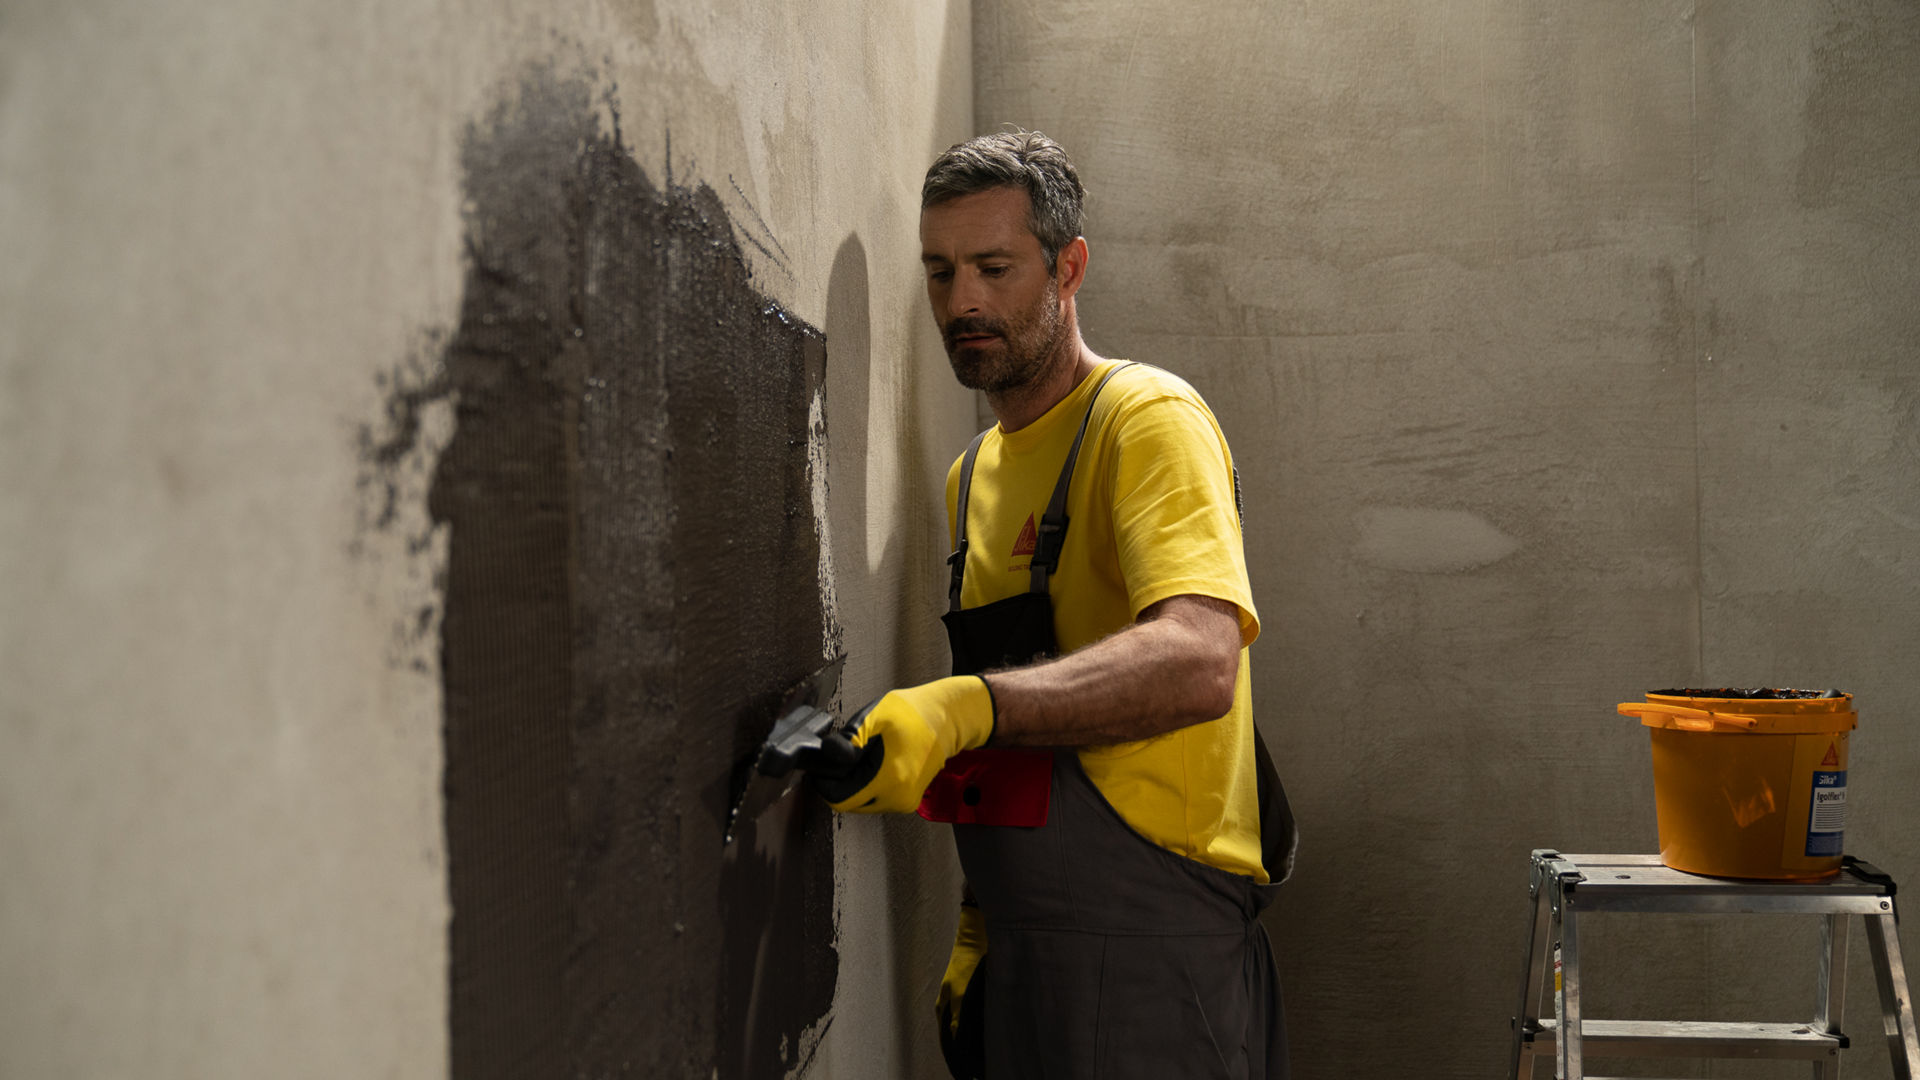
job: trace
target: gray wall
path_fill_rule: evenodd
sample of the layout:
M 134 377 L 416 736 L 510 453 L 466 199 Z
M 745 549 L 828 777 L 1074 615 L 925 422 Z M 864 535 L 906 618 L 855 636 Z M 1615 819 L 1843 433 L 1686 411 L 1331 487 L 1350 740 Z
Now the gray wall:
M 1920 644 L 1920 363 L 1920 217 L 1920 10 L 1895 0 L 1812 5 L 1652 0 L 1628 3 L 1130 3 L 1038 6 L 986 0 L 975 7 L 976 125 L 1040 127 L 1076 154 L 1092 192 L 1083 323 L 1096 350 L 1159 363 L 1190 378 L 1215 406 L 1247 483 L 1250 564 L 1266 630 L 1253 651 L 1256 708 L 1303 822 L 1300 870 L 1271 918 L 1285 972 L 1298 1077 L 1497 1076 L 1517 990 L 1528 850 L 1654 851 L 1656 840 L 1646 735 L 1612 706 L 1671 685 L 1836 685 L 1858 696 L 1848 847 L 1908 882 L 1920 880 L 1916 649 Z M 1759 927 L 1651 917 L 1595 926 L 1590 1015 L 1802 1019 L 1811 1015 L 1816 934 L 1768 919 Z M 1850 1072 L 1885 1076 L 1871 981 L 1856 933 Z
M 971 434 L 976 403 L 951 383 L 917 283 L 915 193 L 927 160 L 970 130 L 969 9 L 962 3 L 820 1 L 800 7 L 703 2 L 215 3 L 8 3 L 0 13 L 0 867 L 0 1075 L 28 1077 L 432 1077 L 449 1073 L 449 994 L 449 837 L 457 808 L 495 797 L 562 822 L 599 821 L 589 792 L 458 786 L 449 802 L 443 739 L 460 730 L 442 687 L 450 531 L 478 519 L 430 502 L 438 462 L 460 439 L 455 408 L 475 401 L 490 327 L 541 313 L 476 305 L 475 271 L 532 266 L 526 296 L 567 286 L 539 269 L 563 240 L 541 228 L 674 193 L 669 209 L 751 271 L 751 289 L 825 336 L 825 385 L 811 442 L 797 448 L 818 494 L 787 508 L 820 537 L 833 569 L 801 568 L 833 640 L 851 654 L 842 695 L 857 703 L 945 664 L 934 616 L 946 452 Z M 930 1075 L 937 1053 L 925 1017 L 952 922 L 951 856 L 919 822 L 839 822 L 824 928 L 840 928 L 838 998 L 785 1052 L 813 1054 L 816 1076 Z M 673 742 L 631 712 L 584 740 L 579 706 L 568 715 L 508 714 L 558 725 L 558 767 L 572 754 L 635 755 L 699 799 L 648 806 L 658 830 L 586 839 L 682 847 L 707 861 L 670 895 L 648 899 L 644 865 L 604 860 L 575 833 L 528 888 L 618 868 L 602 895 L 642 894 L 606 945 L 675 939 L 679 913 L 738 901 L 714 885 L 727 733 L 664 769 Z M 696 1063 L 712 1055 L 712 997 L 649 1014 L 567 969 L 567 1053 L 575 1063 L 618 1057 L 622 1033 L 680 1042 Z M 602 957 L 600 965 L 711 989 L 722 971 L 752 970 L 757 935 Z M 623 534 L 605 499 L 592 557 L 617 567 L 608 581 L 569 570 L 575 597 L 609 598 L 649 534 Z M 574 388 L 588 442 L 658 454 L 583 384 Z M 621 663 L 575 643 L 572 694 Z M 554 458 L 616 491 L 630 461 Z M 693 593 L 664 599 L 690 618 L 713 608 Z M 729 639 L 724 617 L 699 628 L 709 645 Z M 651 505 L 630 516 L 644 526 L 673 510 Z M 726 612 L 759 635 L 764 614 Z M 591 362 L 609 359 L 590 321 Z M 588 191 L 585 210 L 556 197 Z
M 618 146 L 654 191 L 699 191 L 762 295 L 825 335 L 821 434 L 813 438 L 825 636 L 848 650 L 845 703 L 939 672 L 940 479 L 976 421 L 930 334 L 914 260 L 917 178 L 932 153 L 971 131 L 1014 121 L 1061 137 L 1092 184 L 1093 275 L 1082 307 L 1095 347 L 1179 370 L 1213 400 L 1249 483 L 1250 554 L 1267 631 L 1254 651 L 1256 701 L 1307 830 L 1300 871 L 1275 913 L 1301 1077 L 1494 1075 L 1502 1067 L 1529 847 L 1647 851 L 1655 844 L 1644 736 L 1610 707 L 1657 685 L 1692 682 L 1838 685 L 1859 695 L 1850 848 L 1920 881 L 1910 663 L 1920 632 L 1914 311 L 1919 73 L 1912 5 L 1121 3 L 1095 5 L 611 2 L 571 9 L 512 1 L 267 5 L 13 2 L 0 11 L 0 937 L 0 1074 L 42 1077 L 446 1076 L 450 905 L 442 646 L 450 529 L 428 501 L 457 413 L 439 373 L 467 326 L 487 199 L 474 197 L 471 148 L 500 145 L 497 119 L 536 75 L 585 92 L 580 146 Z M 803 1036 L 820 1077 L 940 1076 L 926 1016 L 951 932 L 953 871 L 945 838 L 916 820 L 846 819 L 834 828 L 839 975 L 831 1016 Z M 1593 992 L 1601 1012 L 1801 1016 L 1811 992 L 1811 934 L 1682 921 L 1597 928 Z M 1882 1076 L 1863 956 L 1855 955 L 1853 1075 Z M 737 962 L 744 938 L 722 938 L 720 955 L 673 955 L 674 971 Z

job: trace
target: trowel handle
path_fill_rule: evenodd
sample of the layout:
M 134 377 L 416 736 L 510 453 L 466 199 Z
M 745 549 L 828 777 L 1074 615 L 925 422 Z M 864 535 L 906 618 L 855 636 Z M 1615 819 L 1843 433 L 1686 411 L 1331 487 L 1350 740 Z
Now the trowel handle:
M 1666 715 L 1674 718 L 1675 727 L 1692 731 L 1711 731 L 1718 725 L 1752 729 L 1758 724 L 1757 717 L 1738 714 L 1721 713 L 1661 703 L 1639 702 L 1628 702 L 1617 705 L 1617 712 L 1624 716 Z
M 844 736 L 833 730 L 837 721 L 832 713 L 809 706 L 802 706 L 794 709 L 778 723 L 761 751 L 758 767 L 762 774 L 776 777 L 783 776 L 795 769 L 843 773 L 859 759 L 860 751 Z
M 844 775 L 856 765 L 862 756 L 862 749 L 855 746 L 847 736 L 839 731 L 829 731 L 824 735 L 819 744 L 814 761 L 806 763 L 806 767 L 817 770 L 829 775 Z
M 782 777 L 797 768 L 805 768 L 819 748 L 821 737 L 833 724 L 833 714 L 805 705 L 794 708 L 778 722 L 762 748 L 757 767 L 764 776 Z

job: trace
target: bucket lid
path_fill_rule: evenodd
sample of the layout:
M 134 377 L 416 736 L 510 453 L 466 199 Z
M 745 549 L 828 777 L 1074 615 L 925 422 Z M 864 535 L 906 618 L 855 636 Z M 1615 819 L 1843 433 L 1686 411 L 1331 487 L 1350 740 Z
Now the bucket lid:
M 1836 734 L 1857 728 L 1857 714 L 1853 711 L 1851 695 L 1836 690 L 1818 691 L 1783 689 L 1676 689 L 1646 692 L 1647 703 L 1622 703 L 1617 710 L 1623 715 L 1639 716 L 1644 727 L 1730 734 Z

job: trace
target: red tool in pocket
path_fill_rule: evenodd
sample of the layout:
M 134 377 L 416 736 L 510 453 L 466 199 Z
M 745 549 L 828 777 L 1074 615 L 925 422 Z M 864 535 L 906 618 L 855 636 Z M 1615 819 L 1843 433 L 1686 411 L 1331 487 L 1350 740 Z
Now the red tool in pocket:
M 926 820 L 943 823 L 1035 827 L 1047 822 L 1054 751 L 1025 749 L 976 749 L 954 755 L 926 789 L 917 813 Z

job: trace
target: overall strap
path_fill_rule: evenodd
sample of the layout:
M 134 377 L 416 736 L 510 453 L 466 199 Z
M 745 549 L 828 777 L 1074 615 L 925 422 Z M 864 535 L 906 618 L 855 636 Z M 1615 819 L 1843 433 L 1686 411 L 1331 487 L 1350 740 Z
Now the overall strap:
M 980 447 L 991 428 L 987 428 L 976 435 L 963 456 L 959 478 L 956 513 L 956 547 L 947 560 L 951 570 L 950 597 L 950 613 L 961 610 L 961 593 L 968 542 L 966 534 L 967 510 L 971 478 Z
M 1092 394 L 1086 412 L 1076 433 L 1050 501 L 1039 526 L 1037 549 L 1030 563 L 1030 592 L 1044 594 L 1048 593 L 1048 576 L 1057 569 L 1064 546 L 1065 533 L 1070 519 L 1065 513 L 1070 482 L 1081 446 L 1099 395 L 1109 381 L 1122 370 L 1137 365 L 1130 362 L 1117 365 L 1104 376 Z
M 1039 529 L 1037 549 L 1031 563 L 1031 592 L 1048 593 L 1048 576 L 1056 569 L 1063 549 L 1068 517 L 1065 512 L 1066 500 L 1075 463 L 1100 392 L 1112 377 L 1135 363 L 1127 362 L 1116 366 L 1105 375 L 1095 389 L 1074 439 Z M 949 612 L 961 611 L 961 595 L 968 542 L 966 534 L 967 507 L 972 474 L 980 447 L 991 427 L 975 436 L 962 458 L 956 506 L 956 545 L 947 560 L 950 568 Z

